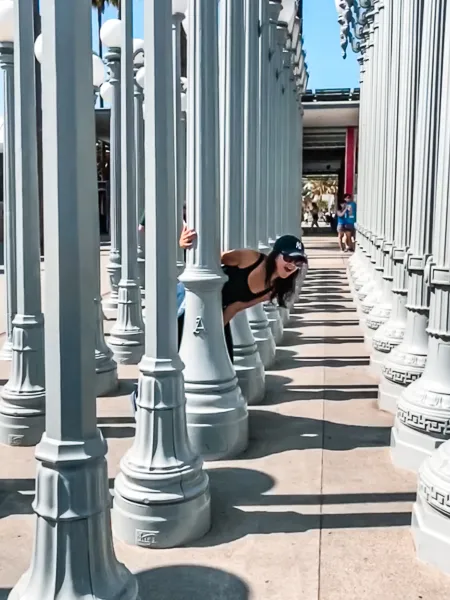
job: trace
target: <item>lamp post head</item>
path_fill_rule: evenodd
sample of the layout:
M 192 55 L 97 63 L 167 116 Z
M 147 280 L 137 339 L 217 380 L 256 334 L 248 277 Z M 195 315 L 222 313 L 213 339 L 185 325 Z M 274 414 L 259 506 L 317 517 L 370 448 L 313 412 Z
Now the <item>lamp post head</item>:
M 121 20 L 117 19 L 110 19 L 103 24 L 100 30 L 100 38 L 103 44 L 110 48 L 116 48 L 120 49 L 122 44 L 122 24 Z
M 136 81 L 139 86 L 143 89 L 144 89 L 145 81 L 145 66 L 143 66 L 137 71 L 136 76 Z
M 0 42 L 5 42 L 14 43 L 14 4 L 13 0 L 2 0 L 0 3 Z
M 97 54 L 93 53 L 92 57 L 93 65 L 93 84 L 95 88 L 100 88 L 103 83 L 104 83 L 105 79 L 105 67 L 103 62 L 101 58 Z
M 100 95 L 106 103 L 111 104 L 112 104 L 113 98 L 113 85 L 109 82 L 107 81 L 102 84 L 99 91 Z
M 182 19 L 184 18 L 186 13 L 188 2 L 188 0 L 172 0 L 172 12 L 173 16 L 176 16 Z

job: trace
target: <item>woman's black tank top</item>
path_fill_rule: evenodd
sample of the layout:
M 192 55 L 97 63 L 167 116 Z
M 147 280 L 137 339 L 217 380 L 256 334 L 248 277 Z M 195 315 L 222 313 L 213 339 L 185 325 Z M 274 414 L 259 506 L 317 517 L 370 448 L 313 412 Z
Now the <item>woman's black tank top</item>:
M 264 254 L 260 254 L 256 262 L 248 267 L 243 268 L 232 266 L 222 265 L 222 269 L 228 277 L 228 281 L 224 285 L 222 291 L 222 306 L 224 308 L 236 302 L 249 302 L 255 299 L 265 296 L 271 289 L 270 287 L 256 294 L 251 291 L 248 284 L 248 279 L 251 272 L 261 264 L 264 259 Z

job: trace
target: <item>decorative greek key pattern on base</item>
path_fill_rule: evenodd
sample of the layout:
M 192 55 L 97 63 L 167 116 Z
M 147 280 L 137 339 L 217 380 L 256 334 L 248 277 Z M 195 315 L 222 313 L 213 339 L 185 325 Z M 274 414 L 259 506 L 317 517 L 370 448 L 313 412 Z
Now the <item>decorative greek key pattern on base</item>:
M 378 351 L 386 353 L 389 353 L 396 345 L 396 344 L 389 340 L 383 339 L 377 339 L 375 336 L 372 341 L 373 348 Z
M 142 530 L 136 529 L 136 544 L 140 546 L 146 547 L 150 547 L 156 544 L 156 539 L 159 532 Z
M 404 408 L 399 405 L 397 411 L 397 416 L 401 423 L 407 427 L 440 437 L 445 438 L 450 435 L 450 421 L 445 418 L 440 419 L 438 418 L 430 418 L 416 411 Z
M 420 377 L 422 373 L 415 373 L 403 371 L 400 371 L 385 364 L 383 364 L 382 369 L 382 373 L 385 378 L 392 382 L 406 387 L 412 383 Z
M 440 512 L 450 516 L 450 494 L 444 491 L 440 491 L 431 485 L 427 482 L 420 478 L 418 488 L 419 493 L 426 501 L 429 505 Z
M 377 330 L 383 323 L 378 320 L 371 319 L 367 318 L 366 323 L 367 327 L 373 330 Z

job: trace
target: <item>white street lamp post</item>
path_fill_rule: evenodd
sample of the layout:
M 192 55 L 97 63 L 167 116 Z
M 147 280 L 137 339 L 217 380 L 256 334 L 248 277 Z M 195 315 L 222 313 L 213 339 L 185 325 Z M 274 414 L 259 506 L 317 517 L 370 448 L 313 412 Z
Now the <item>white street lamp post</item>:
M 121 264 L 122 231 L 121 220 L 121 97 L 120 89 L 121 24 L 118 19 L 110 19 L 104 23 L 100 30 L 101 41 L 109 48 L 104 58 L 109 72 L 109 78 L 107 83 L 103 84 L 100 91 L 102 98 L 110 104 L 110 220 L 111 224 L 110 229 L 111 244 L 107 268 L 110 278 L 111 291 L 109 296 L 103 300 L 103 307 L 106 314 L 115 314 L 118 307 L 118 285 L 120 280 Z
M 33 20 L 27 12 L 32 0 L 14 3 L 16 72 L 14 80 L 15 92 L 16 205 L 17 245 L 17 312 L 13 320 L 13 342 L 11 376 L 1 393 L 0 408 L 0 441 L 10 445 L 34 445 L 38 443 L 44 430 L 45 403 L 44 346 L 44 319 L 41 308 L 41 278 L 37 143 L 37 132 L 35 102 L 35 71 L 33 45 Z M 23 16 L 24 21 L 16 21 Z
M 121 45 L 121 220 L 122 227 L 121 274 L 118 289 L 118 300 L 117 319 L 110 333 L 109 343 L 117 362 L 125 364 L 138 364 L 144 352 L 144 325 L 142 315 L 141 295 L 137 274 L 137 229 L 135 156 L 134 135 L 134 78 L 133 65 L 134 55 L 132 34 L 133 5 L 131 0 L 122 0 L 122 16 L 120 37 Z
M 17 281 L 16 258 L 16 219 L 15 174 L 14 103 L 14 48 L 13 44 L 14 32 L 14 9 L 12 0 L 4 1 L 0 5 L 0 67 L 3 71 L 3 92 L 4 96 L 3 125 L 4 136 L 3 147 L 3 195 L 4 241 L 3 239 L 6 292 L 6 337 L 4 345 L 0 352 L 0 360 L 12 360 L 12 322 L 17 309 Z
M 45 340 L 47 395 L 46 430 L 36 450 L 37 461 L 36 496 L 33 506 L 37 518 L 31 565 L 10 594 L 10 600 L 62 598 L 66 600 L 136 600 L 138 593 L 136 578 L 115 558 L 110 525 L 110 500 L 106 459 L 106 444 L 96 426 L 95 372 L 92 358 L 95 340 L 95 317 L 92 295 L 94 280 L 98 276 L 93 257 L 98 251 L 94 228 L 97 224 L 94 108 L 92 100 L 91 0 L 63 3 L 56 0 L 46 0 L 42 5 L 42 27 L 46 58 L 42 67 L 43 101 L 45 269 L 45 290 L 46 310 Z M 29 117 L 35 113 L 34 96 L 30 89 L 31 74 L 34 69 L 33 40 L 33 0 L 15 1 L 18 32 L 16 47 L 18 51 L 18 81 L 25 80 L 27 92 L 17 96 L 30 105 Z M 20 103 L 17 113 L 19 133 L 23 117 Z M 60 69 L 61 56 L 71 65 L 71 69 Z M 27 212 L 27 217 L 35 231 L 37 222 Z M 27 151 L 36 165 L 36 149 Z M 35 133 L 27 119 L 26 130 Z

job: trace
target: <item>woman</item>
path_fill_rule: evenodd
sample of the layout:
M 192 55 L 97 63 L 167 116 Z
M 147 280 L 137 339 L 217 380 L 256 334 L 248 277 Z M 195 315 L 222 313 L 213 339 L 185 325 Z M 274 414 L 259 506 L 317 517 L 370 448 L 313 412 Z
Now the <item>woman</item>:
M 277 239 L 271 252 L 267 255 L 248 249 L 232 250 L 221 254 L 222 268 L 228 279 L 222 289 L 222 303 L 225 340 L 230 358 L 233 363 L 233 342 L 231 333 L 230 322 L 233 317 L 243 310 L 262 302 L 276 300 L 279 306 L 285 307 L 286 303 L 295 291 L 295 284 L 299 269 L 307 260 L 303 244 L 299 239 L 291 235 L 284 235 Z M 178 318 L 178 342 L 180 346 L 184 324 L 184 286 L 178 281 L 177 290 Z M 138 390 L 137 385 L 130 398 L 134 413 L 136 410 L 136 403 Z M 195 231 L 187 229 L 185 224 L 187 231 L 194 237 L 187 247 L 191 247 L 196 235 Z M 179 241 L 182 248 L 184 239 L 182 234 Z
M 295 291 L 295 282 L 300 268 L 307 260 L 302 242 L 293 235 L 285 235 L 277 239 L 271 252 L 267 255 L 248 249 L 233 250 L 222 253 L 222 268 L 228 279 L 222 289 L 222 303 L 225 339 L 230 358 L 233 362 L 233 345 L 230 326 L 231 319 L 240 312 L 250 307 L 263 302 L 275 300 L 279 306 L 285 307 L 286 303 Z M 178 316 L 179 332 L 179 342 L 181 342 L 184 320 L 184 313 Z
M 337 214 L 337 224 L 338 242 L 340 250 L 346 252 L 348 251 L 348 245 L 350 233 L 347 229 L 347 225 L 346 221 L 347 217 L 347 207 L 345 201 L 340 203 L 339 201 L 336 216 Z

